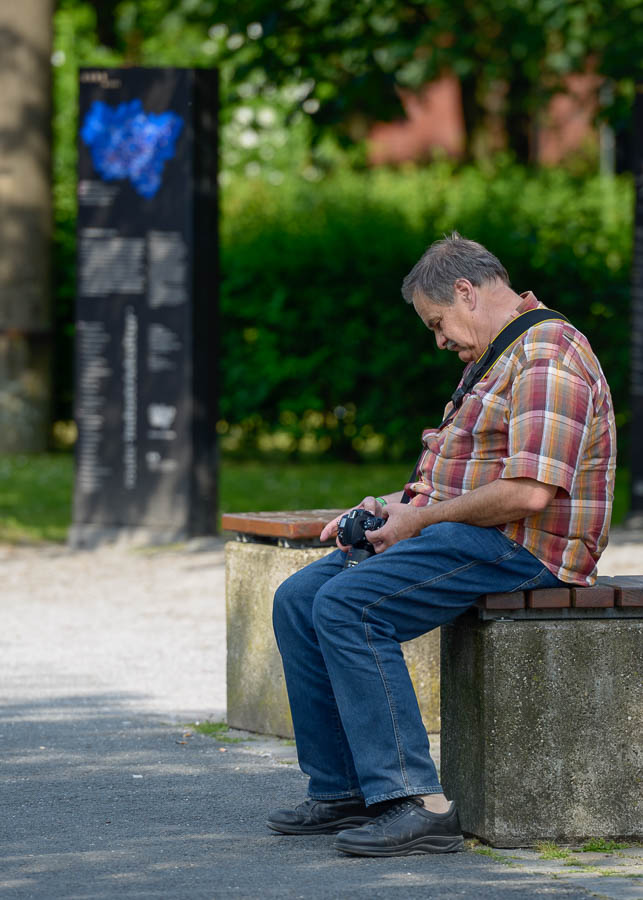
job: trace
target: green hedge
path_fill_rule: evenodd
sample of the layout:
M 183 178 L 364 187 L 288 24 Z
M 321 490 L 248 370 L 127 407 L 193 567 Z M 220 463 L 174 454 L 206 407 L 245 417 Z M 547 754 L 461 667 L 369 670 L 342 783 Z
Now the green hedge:
M 558 170 L 532 171 L 513 166 L 486 173 L 470 167 L 456 172 L 447 165 L 398 172 L 343 173 L 313 185 L 294 179 L 273 187 L 257 180 L 231 182 L 223 192 L 222 241 L 222 386 L 220 431 L 224 448 L 235 452 L 332 453 L 346 457 L 380 455 L 396 458 L 412 456 L 422 427 L 438 419 L 462 367 L 454 355 L 437 352 L 432 337 L 400 296 L 400 282 L 429 242 L 454 229 L 487 245 L 506 265 L 516 291 L 532 289 L 541 300 L 564 313 L 589 336 L 611 384 L 620 427 L 628 421 L 629 307 L 633 195 L 629 177 L 580 179 Z

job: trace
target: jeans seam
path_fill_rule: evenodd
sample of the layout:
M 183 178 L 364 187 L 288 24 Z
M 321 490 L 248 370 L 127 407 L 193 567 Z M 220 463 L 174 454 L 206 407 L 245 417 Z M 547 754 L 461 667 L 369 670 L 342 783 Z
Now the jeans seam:
M 393 791 L 389 793 L 376 795 L 372 797 L 364 798 L 367 806 L 389 800 L 396 799 L 402 799 L 409 797 L 443 793 L 443 787 L 439 784 L 437 787 L 433 786 L 429 788 L 423 787 L 418 787 L 414 788 L 409 786 L 408 789 Z
M 348 762 L 345 745 L 341 732 L 341 721 L 337 707 L 335 697 L 331 694 L 332 703 L 331 706 L 331 713 L 334 719 L 336 738 L 340 751 L 341 758 L 343 759 L 346 779 L 350 786 L 351 791 L 355 789 Z
M 543 566 L 540 572 L 535 576 L 525 581 L 517 587 L 512 590 L 518 591 L 527 589 L 541 582 L 545 574 L 551 574 L 547 568 L 548 567 Z
M 336 791 L 338 792 L 318 793 L 308 793 L 308 798 L 315 800 L 328 800 L 357 798 L 361 798 L 362 796 L 361 792 L 344 792 Z
M 516 555 L 522 548 L 518 545 L 504 554 L 490 561 L 482 560 L 473 560 L 465 565 L 448 571 L 426 581 L 413 584 L 391 594 L 381 596 L 374 602 L 365 606 L 362 611 L 362 622 L 366 621 L 365 616 L 369 610 L 379 605 L 385 600 L 401 596 L 407 592 L 414 590 L 420 587 L 437 584 L 441 581 L 454 575 L 468 570 L 482 563 L 495 565 L 504 561 Z
M 408 780 L 403 749 L 400 742 L 395 706 L 376 649 L 371 640 L 371 635 L 369 623 L 363 622 L 367 644 L 372 652 L 384 689 L 391 717 L 396 745 L 398 753 L 398 759 L 401 773 L 405 789 L 409 788 Z

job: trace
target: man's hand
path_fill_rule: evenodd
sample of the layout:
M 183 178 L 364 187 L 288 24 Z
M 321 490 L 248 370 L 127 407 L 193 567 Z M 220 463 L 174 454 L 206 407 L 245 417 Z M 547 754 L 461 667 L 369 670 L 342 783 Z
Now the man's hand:
M 397 503 L 388 503 L 384 511 L 384 515 L 388 521 L 378 530 L 365 532 L 365 536 L 374 546 L 376 553 L 379 553 L 401 540 L 418 535 L 424 526 L 424 510 L 407 504 Z
M 357 505 L 338 516 L 326 525 L 320 534 L 320 541 L 323 542 L 337 535 L 338 524 L 342 517 L 348 512 L 353 509 L 364 509 L 376 516 L 382 517 L 383 513 L 383 508 L 373 496 L 367 496 Z M 345 551 L 348 549 L 337 540 L 336 543 L 339 548 Z

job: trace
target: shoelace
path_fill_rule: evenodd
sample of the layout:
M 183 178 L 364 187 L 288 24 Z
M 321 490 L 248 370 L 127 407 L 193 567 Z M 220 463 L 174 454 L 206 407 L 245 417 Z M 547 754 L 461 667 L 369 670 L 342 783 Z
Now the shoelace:
M 295 807 L 295 811 L 305 813 L 309 812 L 317 801 L 308 798 L 299 804 Z
M 375 821 L 379 823 L 386 823 L 399 815 L 399 814 L 412 806 L 424 806 L 421 802 L 412 798 L 403 798 L 400 802 L 396 803 L 387 810 L 378 816 Z

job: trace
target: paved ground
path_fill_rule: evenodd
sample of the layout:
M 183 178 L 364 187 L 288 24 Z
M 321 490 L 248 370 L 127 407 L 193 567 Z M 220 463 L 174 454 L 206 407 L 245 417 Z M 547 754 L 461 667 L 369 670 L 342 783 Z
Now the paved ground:
M 88 900 L 107 898 L 322 898 L 457 897 L 510 900 L 532 897 L 642 899 L 643 853 L 639 847 L 605 854 L 580 853 L 552 860 L 535 851 L 497 851 L 469 844 L 466 854 L 385 860 L 351 859 L 334 852 L 331 838 L 288 838 L 269 834 L 262 823 L 267 809 L 300 800 L 306 787 L 289 744 L 270 739 L 248 740 L 241 735 L 204 736 L 186 724 L 200 720 L 222 721 L 225 715 L 224 581 L 222 544 L 215 543 L 150 553 L 109 547 L 90 553 L 73 553 L 61 547 L 0 547 L 1 620 L 0 641 L 0 777 L 2 804 L 0 823 L 0 897 Z M 601 565 L 602 574 L 643 573 L 643 546 L 617 534 Z

